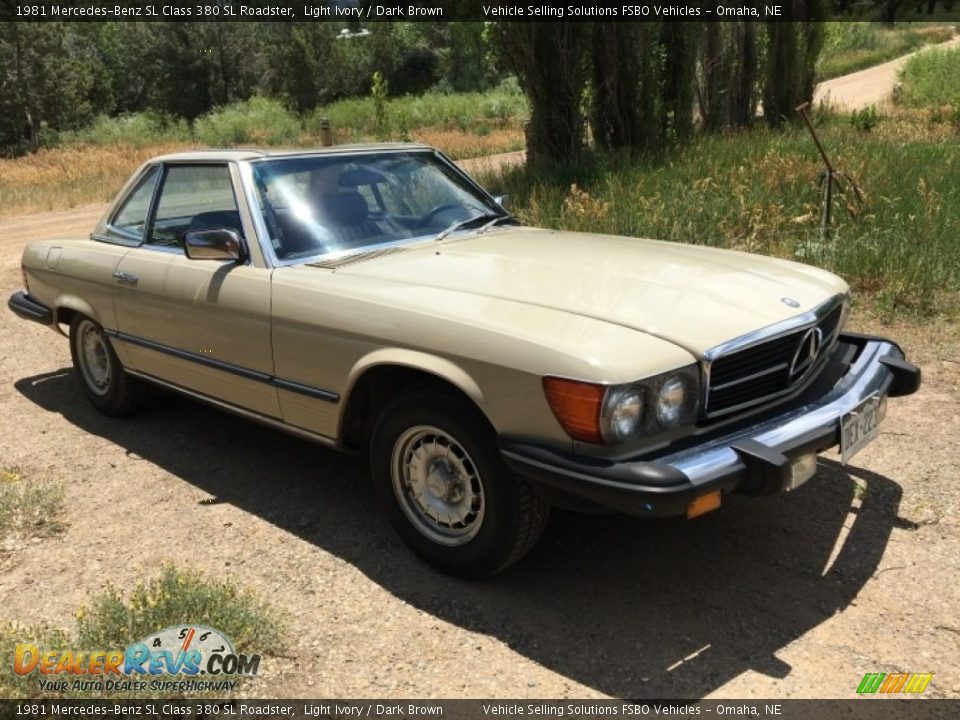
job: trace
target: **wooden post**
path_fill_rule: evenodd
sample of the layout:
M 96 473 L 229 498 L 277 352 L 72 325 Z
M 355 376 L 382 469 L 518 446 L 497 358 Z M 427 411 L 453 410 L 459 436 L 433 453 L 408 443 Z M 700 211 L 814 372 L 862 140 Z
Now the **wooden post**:
M 328 118 L 321 118 L 320 123 L 320 137 L 321 145 L 325 147 L 331 146 L 334 144 L 333 133 L 330 121 Z

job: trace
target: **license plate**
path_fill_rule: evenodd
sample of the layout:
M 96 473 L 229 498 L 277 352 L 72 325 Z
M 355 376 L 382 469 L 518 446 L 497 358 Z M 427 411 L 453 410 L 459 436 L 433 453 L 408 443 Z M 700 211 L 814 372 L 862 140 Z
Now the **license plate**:
M 879 394 L 874 394 L 863 401 L 855 408 L 842 416 L 840 445 L 841 453 L 841 463 L 845 464 L 859 451 L 877 437 L 879 430 L 879 425 L 883 418 L 886 404 Z

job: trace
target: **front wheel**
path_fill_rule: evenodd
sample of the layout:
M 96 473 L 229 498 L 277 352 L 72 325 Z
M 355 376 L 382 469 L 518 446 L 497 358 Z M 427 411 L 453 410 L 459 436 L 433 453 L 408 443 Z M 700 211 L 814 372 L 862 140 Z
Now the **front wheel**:
M 549 506 L 526 481 L 510 473 L 498 452 L 494 433 L 480 413 L 466 401 L 439 393 L 418 392 L 397 397 L 381 414 L 373 432 L 370 459 L 375 491 L 394 528 L 407 545 L 427 561 L 448 572 L 469 576 L 490 576 L 520 559 L 540 538 L 549 516 Z
M 70 328 L 70 346 L 73 365 L 82 389 L 92 404 L 103 413 L 113 416 L 126 415 L 136 410 L 142 403 L 145 392 L 144 384 L 136 378 L 126 373 L 101 326 L 87 317 L 78 315 L 73 318 Z

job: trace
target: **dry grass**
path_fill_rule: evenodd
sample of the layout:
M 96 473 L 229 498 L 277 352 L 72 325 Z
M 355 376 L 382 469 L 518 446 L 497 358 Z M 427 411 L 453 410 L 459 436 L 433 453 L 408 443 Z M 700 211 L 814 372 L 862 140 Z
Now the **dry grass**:
M 64 494 L 62 482 L 31 477 L 19 467 L 0 468 L 0 555 L 9 552 L 14 552 L 29 539 L 57 534 L 63 529 L 62 520 Z
M 111 200 L 122 185 L 142 162 L 157 155 L 196 148 L 194 144 L 179 142 L 138 147 L 131 145 L 72 145 L 42 150 L 34 154 L 14 159 L 0 159 L 0 218 L 31 212 L 62 209 Z M 405 139 L 436 146 L 456 160 L 523 149 L 523 131 L 516 128 L 496 129 L 482 135 L 458 130 L 424 128 L 411 131 Z M 373 139 L 343 131 L 336 136 L 339 143 L 358 142 Z M 306 136 L 300 139 L 303 146 L 318 146 L 319 140 Z
M 0 159 L 0 218 L 35 211 L 60 209 L 110 200 L 135 169 L 148 158 L 165 153 L 188 149 L 192 146 L 183 142 L 143 147 L 134 147 L 129 145 L 97 146 L 76 145 L 42 150 L 34 154 L 15 159 Z
M 521 150 L 525 147 L 523 131 L 517 128 L 497 129 L 482 135 L 472 134 L 464 131 L 426 128 L 412 131 L 410 135 L 411 139 L 440 149 L 453 159 L 458 160 Z

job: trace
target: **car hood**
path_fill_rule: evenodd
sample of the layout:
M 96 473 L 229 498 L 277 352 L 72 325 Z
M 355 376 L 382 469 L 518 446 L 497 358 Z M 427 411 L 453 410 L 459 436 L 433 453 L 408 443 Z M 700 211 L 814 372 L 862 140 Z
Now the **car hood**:
M 849 288 L 835 275 L 806 265 L 746 253 L 652 240 L 524 228 L 507 228 L 413 248 L 340 267 L 336 273 L 407 285 L 417 285 L 526 303 L 602 320 L 657 336 L 700 356 L 707 350 L 730 339 L 804 313 Z

